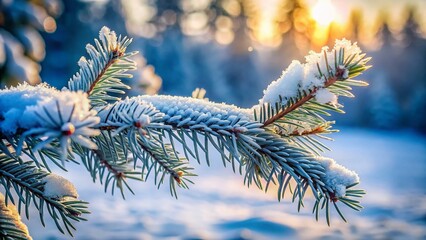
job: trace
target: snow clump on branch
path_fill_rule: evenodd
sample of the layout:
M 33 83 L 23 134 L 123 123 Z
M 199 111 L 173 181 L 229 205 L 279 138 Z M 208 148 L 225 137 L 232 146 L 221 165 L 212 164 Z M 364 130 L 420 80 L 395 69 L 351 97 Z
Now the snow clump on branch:
M 344 39 L 342 40 L 336 40 L 334 48 L 330 51 L 328 47 L 323 47 L 321 52 L 317 53 L 312 51 L 305 57 L 306 63 L 303 64 L 298 61 L 293 61 L 277 80 L 273 81 L 264 92 L 263 98 L 259 100 L 260 105 L 268 103 L 272 105 L 278 102 L 285 105 L 289 98 L 297 97 L 300 91 L 305 91 L 310 92 L 327 87 L 325 84 L 329 77 L 336 77 L 340 79 L 347 79 L 349 76 L 349 72 L 344 65 L 340 64 L 349 59 L 355 64 L 365 56 L 357 45 L 357 43 L 352 43 L 348 40 Z M 333 96 L 332 101 L 323 102 L 326 103 L 337 104 L 337 100 Z M 343 59 L 336 59 L 340 57 Z
M 359 182 L 359 176 L 353 171 L 349 170 L 343 166 L 336 163 L 336 161 L 330 158 L 322 157 L 317 157 L 316 160 L 324 167 L 325 171 L 325 175 L 322 176 L 322 181 L 326 184 L 326 188 L 328 188 L 330 192 L 334 192 L 336 198 L 345 196 L 347 187 L 348 187 Z
M 51 173 L 43 179 L 44 184 L 45 182 L 44 188 L 43 195 L 50 198 L 57 199 L 61 199 L 67 197 L 78 198 L 78 194 L 76 189 L 74 185 L 68 180 L 59 175 L 52 173 Z

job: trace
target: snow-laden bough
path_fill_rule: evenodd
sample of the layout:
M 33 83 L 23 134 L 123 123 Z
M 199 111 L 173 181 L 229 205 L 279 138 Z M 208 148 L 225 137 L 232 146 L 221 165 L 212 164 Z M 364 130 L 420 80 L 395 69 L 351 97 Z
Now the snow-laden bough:
M 46 159 L 62 159 L 75 161 L 76 154 L 95 180 L 100 179 L 105 185 L 105 191 L 110 186 L 119 188 L 124 197 L 123 188 L 131 189 L 126 180 L 130 179 L 141 180 L 153 175 L 156 184 L 160 186 L 168 176 L 172 195 L 176 195 L 176 187 L 187 188 L 194 174 L 188 160 L 206 161 L 209 166 L 211 160 L 210 150 L 218 151 L 224 166 L 231 166 L 234 171 L 244 175 L 244 181 L 248 186 L 255 185 L 267 192 L 271 184 L 277 185 L 277 194 L 280 201 L 287 191 L 291 189 L 293 201 L 297 201 L 299 209 L 304 206 L 303 199 L 309 188 L 315 197 L 314 211 L 318 217 L 319 210 L 325 207 L 329 224 L 329 203 L 333 204 L 341 217 L 346 221 L 338 207 L 338 201 L 356 210 L 360 209 L 359 201 L 354 199 L 362 196 L 365 191 L 353 189 L 359 182 L 358 174 L 321 155 L 328 149 L 319 139 L 332 132 L 332 122 L 325 120 L 321 115 L 329 115 L 331 111 L 342 112 L 338 97 L 352 97 L 351 86 L 366 86 L 364 82 L 351 79 L 368 69 L 368 60 L 356 44 L 346 40 L 338 40 L 332 49 L 325 47 L 318 53 L 312 52 L 305 58 L 305 62 L 293 61 L 280 77 L 266 88 L 259 104 L 247 109 L 223 103 L 216 103 L 196 98 L 158 95 L 152 96 L 145 95 L 122 99 L 108 93 L 122 94 L 129 87 L 121 82 L 121 78 L 129 77 L 128 71 L 135 68 L 135 63 L 129 58 L 136 53 L 124 52 L 132 40 L 118 35 L 104 27 L 94 45 L 87 45 L 88 58 L 81 58 L 79 62 L 80 70 L 70 80 L 67 87 L 60 91 L 45 84 L 34 86 L 24 84 L 0 91 L 0 148 L 4 153 L 5 162 L 26 155 L 40 167 L 47 167 Z M 72 184 L 59 176 L 50 174 L 39 183 L 43 192 L 40 196 L 50 199 L 77 198 L 78 194 Z M 39 154 L 44 164 L 39 163 L 35 153 Z

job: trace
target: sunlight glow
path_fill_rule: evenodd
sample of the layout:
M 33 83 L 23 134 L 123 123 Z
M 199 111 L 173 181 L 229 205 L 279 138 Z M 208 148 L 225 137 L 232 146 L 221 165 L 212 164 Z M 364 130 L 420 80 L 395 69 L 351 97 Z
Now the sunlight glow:
M 330 25 L 333 20 L 335 19 L 336 15 L 336 10 L 330 0 L 318 0 L 318 1 L 312 9 L 311 12 L 313 18 L 318 24 L 322 26 L 326 26 Z
M 273 20 L 265 17 L 266 18 L 262 18 L 259 25 L 259 39 L 262 41 L 270 40 L 271 39 L 274 37 L 274 31 Z
M 255 14 L 252 15 L 251 20 L 249 20 L 249 27 L 253 29 L 253 36 L 254 40 L 260 43 L 264 46 L 272 47 L 276 47 L 280 45 L 282 40 L 278 27 L 279 27 L 276 21 L 277 10 L 280 2 L 279 0 L 255 0 L 253 5 Z
M 281 36 L 278 31 L 276 22 L 271 17 L 267 16 L 264 16 L 260 17 L 259 22 L 257 26 L 256 36 L 256 40 L 262 44 L 262 45 L 272 47 L 276 47 L 280 45 L 282 40 Z

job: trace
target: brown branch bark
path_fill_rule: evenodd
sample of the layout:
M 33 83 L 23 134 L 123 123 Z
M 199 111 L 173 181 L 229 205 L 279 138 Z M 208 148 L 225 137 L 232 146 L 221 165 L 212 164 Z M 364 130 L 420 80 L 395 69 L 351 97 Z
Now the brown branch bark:
M 182 182 L 181 178 L 183 174 L 183 172 L 181 171 L 176 171 L 165 164 L 160 160 L 158 160 L 157 155 L 153 152 L 147 147 L 143 145 L 143 144 L 139 142 L 140 147 L 146 152 L 159 164 L 169 173 L 178 184 L 181 184 Z
M 291 136 L 303 136 L 315 134 L 319 134 L 325 132 L 326 130 L 327 129 L 323 126 L 318 126 L 320 127 L 317 127 L 313 129 L 308 131 L 304 131 L 300 133 L 296 131 L 292 132 L 292 133 L 288 135 Z
M 112 58 L 106 65 L 102 70 L 95 80 L 90 86 L 88 91 L 86 93 L 90 96 L 91 93 L 96 85 L 100 80 L 103 76 L 109 67 L 117 61 L 118 57 L 122 55 L 118 50 L 113 50 L 113 56 Z
M 112 173 L 118 178 L 123 178 L 125 177 L 123 172 L 117 170 L 104 158 L 103 153 L 99 150 L 92 150 L 98 157 L 101 164 L 105 166 L 108 170 L 108 171 Z
M 119 128 L 116 126 L 102 126 L 97 128 L 102 131 L 104 130 L 108 131 L 113 130 Z

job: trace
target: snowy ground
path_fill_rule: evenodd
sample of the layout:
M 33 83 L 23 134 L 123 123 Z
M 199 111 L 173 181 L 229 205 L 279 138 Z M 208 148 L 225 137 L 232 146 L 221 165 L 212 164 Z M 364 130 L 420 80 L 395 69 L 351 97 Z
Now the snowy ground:
M 341 222 L 336 213 L 332 215 L 332 226 L 328 228 L 323 217 L 318 224 L 311 213 L 311 203 L 298 214 L 295 205 L 288 200 L 278 203 L 273 192 L 266 194 L 254 188 L 247 189 L 242 183 L 242 176 L 233 174 L 231 169 L 223 169 L 219 163 L 210 168 L 196 165 L 198 176 L 190 190 L 180 190 L 179 201 L 171 197 L 166 186 L 158 190 L 150 183 L 140 183 L 133 186 L 137 196 L 127 195 L 127 199 L 123 201 L 119 195 L 113 197 L 104 193 L 98 184 L 92 183 L 87 173 L 79 166 L 70 166 L 70 173 L 65 175 L 78 187 L 80 198 L 90 202 L 91 215 L 88 222 L 77 224 L 76 239 L 234 239 L 414 239 L 426 239 L 426 137 L 408 132 L 381 132 L 359 129 L 342 129 L 341 133 L 334 134 L 335 142 L 327 144 L 334 150 L 326 155 L 334 158 L 347 167 L 358 172 L 362 182 L 362 186 L 368 193 L 363 200 L 364 210 L 358 213 L 344 207 L 349 223 Z M 50 222 L 46 228 L 41 227 L 36 211 L 32 213 L 33 219 L 28 224 L 34 239 L 69 239 L 57 232 L 54 224 Z

